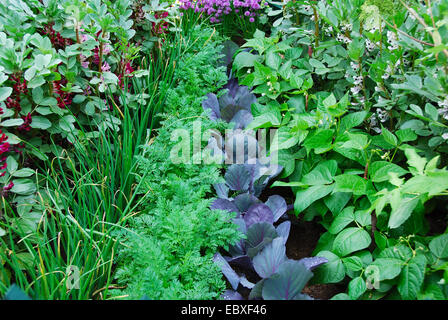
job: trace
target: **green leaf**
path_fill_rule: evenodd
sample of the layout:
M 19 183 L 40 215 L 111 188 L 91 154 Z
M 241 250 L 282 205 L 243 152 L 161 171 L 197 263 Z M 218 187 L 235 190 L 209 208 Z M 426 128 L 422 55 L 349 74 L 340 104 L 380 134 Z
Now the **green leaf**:
M 365 280 L 361 277 L 357 277 L 350 281 L 348 285 L 348 294 L 351 299 L 354 300 L 358 299 L 365 291 L 366 293 L 367 288 Z
M 427 175 L 422 175 L 416 176 L 408 180 L 402 187 L 402 192 L 412 194 L 428 194 L 429 198 L 433 196 L 448 189 L 448 171 L 439 171 L 435 172 L 428 172 Z
M 418 137 L 412 129 L 408 128 L 406 129 L 402 129 L 398 130 L 395 132 L 401 143 L 412 141 L 415 141 Z
M 29 168 L 23 168 L 19 170 L 14 172 L 12 175 L 14 177 L 22 178 L 24 177 L 28 177 L 34 174 L 35 172 L 35 171 Z
M 425 275 L 426 259 L 424 255 L 418 255 L 410 260 L 403 268 L 400 275 L 399 282 L 397 288 L 403 299 L 408 300 L 415 300 L 422 286 Z
M 312 171 L 308 173 L 303 177 L 301 182 L 307 185 L 318 185 L 329 184 L 333 182 L 334 175 L 336 174 L 337 168 L 337 162 L 334 160 L 327 160 L 329 161 L 324 161 L 318 164 Z
M 368 113 L 365 111 L 361 111 L 359 112 L 351 113 L 343 117 L 341 121 L 340 130 L 343 132 L 359 125 L 363 122 Z
M 348 46 L 348 54 L 351 59 L 355 61 L 358 61 L 363 54 L 365 49 L 364 44 L 362 38 L 359 38 L 357 37 L 353 39 Z
M 304 81 L 303 77 L 296 72 L 295 72 L 291 75 L 290 82 L 291 86 L 292 86 L 296 89 L 301 89 L 302 86 Z
M 385 141 L 390 144 L 394 146 L 396 146 L 398 145 L 398 141 L 397 137 L 386 128 L 382 126 L 382 135 Z
M 333 245 L 333 251 L 337 254 L 342 257 L 347 255 L 353 252 L 361 250 L 368 247 L 371 242 L 371 238 L 368 232 L 361 228 L 356 227 L 352 227 L 344 230 L 336 236 Z
M 408 160 L 407 163 L 408 161 L 409 166 L 415 169 L 418 174 L 423 175 L 424 173 L 424 168 L 427 162 L 427 160 L 426 159 L 419 156 L 414 148 L 405 148 L 404 152 Z
M 3 121 L 0 125 L 6 127 L 20 126 L 21 125 L 25 122 L 24 121 L 23 119 L 9 119 L 4 121 Z
M 404 175 L 409 172 L 408 171 L 395 164 L 385 161 L 377 161 L 372 163 L 369 167 L 369 174 L 373 182 L 380 182 L 389 181 L 390 177 L 389 173 L 395 173 L 399 177 Z
M 444 258 L 448 258 L 448 234 L 445 234 L 438 236 L 431 240 L 430 244 L 429 242 L 429 247 L 432 253 L 439 258 L 443 259 Z
M 283 126 L 276 131 L 270 150 L 271 153 L 276 150 L 278 150 L 287 149 L 296 145 L 301 139 L 301 135 L 298 133 L 291 132 L 291 128 Z
M 392 210 L 388 223 L 388 227 L 392 229 L 397 228 L 400 226 L 408 219 L 420 200 L 420 197 L 412 196 L 408 196 L 404 198 L 401 198 L 398 203 L 391 202 Z
M 352 256 L 344 258 L 342 260 L 346 268 L 347 269 L 355 272 L 360 271 L 362 270 L 364 265 L 363 262 L 360 257 L 355 256 Z
M 355 195 L 364 195 L 366 190 L 367 180 L 364 179 L 356 175 L 348 174 L 344 174 L 337 176 L 334 178 L 336 183 L 335 190 L 335 192 L 351 192 Z
M 370 265 L 378 268 L 378 272 L 379 278 L 380 281 L 385 280 L 393 279 L 399 275 L 401 271 L 403 263 L 401 260 L 392 258 L 378 258 L 370 264 Z
M 386 248 L 379 253 L 378 258 L 389 258 L 398 259 L 404 262 L 405 262 L 411 258 L 412 258 L 413 254 L 411 249 L 406 245 L 402 244 L 397 245 Z
M 39 105 L 42 101 L 44 99 L 43 94 L 43 89 L 41 87 L 37 87 L 32 90 L 32 94 L 33 100 L 35 103 Z
M 323 153 L 331 149 L 334 130 L 330 129 L 318 129 L 314 135 L 310 137 L 309 137 L 305 140 L 304 145 L 306 148 L 308 152 L 313 149 L 315 149 L 315 153 L 318 154 Z
M 350 300 L 349 294 L 348 296 L 346 293 L 340 293 L 335 295 L 329 300 Z
M 47 118 L 40 116 L 34 116 L 30 125 L 30 127 L 44 130 L 50 128 L 52 124 L 51 123 Z
M 48 98 L 44 98 L 40 103 L 40 105 L 47 106 L 56 106 L 57 104 L 57 100 L 55 98 L 51 97 L 46 97 Z
M 312 58 L 309 61 L 310 65 L 317 69 L 323 69 L 327 67 L 320 61 L 316 59 Z
M 16 171 L 18 167 L 18 163 L 17 162 L 12 156 L 8 156 L 6 160 L 7 165 L 7 169 L 9 173 L 12 173 Z
M 316 201 L 324 197 L 330 193 L 333 189 L 335 185 L 316 185 L 318 186 L 313 186 L 304 190 L 298 191 L 296 194 L 296 201 L 295 199 L 294 207 L 296 214 L 300 213 Z
M 279 68 L 282 61 L 282 59 L 277 52 L 272 51 L 268 51 L 266 54 L 266 58 L 265 62 L 267 66 L 277 71 Z
M 10 96 L 13 90 L 11 87 L 0 87 L 0 102 L 1 102 L 5 100 Z
M 15 179 L 17 180 L 13 180 L 14 185 L 11 190 L 11 192 L 21 195 L 28 195 L 34 193 L 37 189 L 35 184 L 32 180 L 28 179 Z
M 328 231 L 333 234 L 337 234 L 338 233 L 342 230 L 348 225 L 352 222 L 354 221 L 354 207 L 348 207 L 343 210 L 343 211 L 339 213 L 333 221 Z
M 242 51 L 235 56 L 234 63 L 233 65 L 238 69 L 240 69 L 246 67 L 252 67 L 254 66 L 254 62 L 260 59 L 260 57 L 256 55 L 254 55 L 248 52 Z
M 278 117 L 278 115 L 273 113 L 269 112 L 256 117 L 253 120 L 247 127 L 246 129 L 248 130 L 250 129 L 267 128 L 275 126 L 279 126 L 281 123 L 281 118 Z
M 340 257 L 329 251 L 320 251 L 316 256 L 327 258 L 328 262 L 320 266 L 314 270 L 314 276 L 313 281 L 317 283 L 337 283 L 343 280 L 345 276 L 345 268 L 342 261 Z

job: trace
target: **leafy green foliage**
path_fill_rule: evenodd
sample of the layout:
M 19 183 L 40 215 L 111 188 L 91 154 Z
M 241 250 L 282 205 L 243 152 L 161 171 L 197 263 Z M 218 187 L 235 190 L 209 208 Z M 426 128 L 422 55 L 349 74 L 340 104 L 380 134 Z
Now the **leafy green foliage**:
M 447 36 L 448 29 L 444 20 L 448 13 L 448 6 L 440 2 L 431 4 L 431 11 L 422 3 L 403 1 L 297 1 L 284 3 L 283 10 L 270 9 L 267 14 L 276 18 L 269 36 L 258 30 L 243 46 L 247 49 L 236 54 L 233 69 L 242 84 L 253 87 L 258 96 L 255 110 L 263 110 L 259 122 L 255 116 L 254 127 L 277 128 L 279 143 L 273 146 L 279 153 L 279 164 L 284 167 L 281 179 L 273 185 L 291 187 L 295 195 L 294 210 L 308 220 L 317 219 L 327 230 L 321 237 L 313 254 L 327 258 L 329 262 L 317 268 L 313 281 L 319 283 L 347 282 L 347 293 L 335 298 L 358 299 L 400 298 L 407 299 L 445 297 L 447 286 L 444 279 L 445 265 L 433 257 L 429 246 L 432 238 L 426 215 L 445 206 L 448 185 L 446 161 L 448 135 L 446 98 L 448 90 L 446 79 L 448 52 L 440 37 Z
M 179 80 L 175 88 L 169 90 L 167 101 L 167 113 L 156 138 L 148 147 L 144 145 L 137 170 L 138 180 L 143 184 L 138 193 L 145 195 L 146 201 L 138 215 L 128 220 L 128 230 L 119 233 L 123 240 L 118 253 L 118 269 L 115 276 L 120 284 L 126 284 L 126 289 L 113 293 L 112 297 L 140 298 L 145 295 L 151 299 L 207 299 L 218 298 L 226 287 L 219 268 L 213 262 L 212 258 L 220 247 L 225 247 L 241 238 L 236 226 L 231 223 L 232 214 L 222 210 L 212 211 L 209 208 L 211 201 L 207 199 L 211 191 L 212 184 L 220 181 L 219 165 L 197 165 L 190 163 L 173 163 L 170 158 L 170 152 L 177 141 L 171 141 L 172 131 L 185 128 L 191 135 L 193 128 L 192 124 L 202 111 L 201 104 L 204 95 L 211 90 L 217 90 L 226 82 L 225 68 L 210 68 L 210 63 L 216 64 L 220 56 L 220 48 L 215 41 L 207 41 L 211 34 L 211 29 L 195 29 L 198 40 L 193 48 L 179 63 L 175 76 Z M 207 116 L 202 114 L 202 130 L 225 128 L 227 124 L 208 120 Z

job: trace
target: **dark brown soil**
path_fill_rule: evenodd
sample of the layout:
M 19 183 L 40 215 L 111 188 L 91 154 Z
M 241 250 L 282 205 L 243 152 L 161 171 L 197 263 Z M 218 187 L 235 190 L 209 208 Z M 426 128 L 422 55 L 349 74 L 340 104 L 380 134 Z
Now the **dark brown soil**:
M 246 43 L 246 40 L 243 38 L 239 36 L 234 36 L 230 39 L 234 42 L 239 46 L 241 47 L 242 45 Z
M 448 207 L 445 201 L 440 201 L 440 199 L 431 199 L 433 200 L 425 204 L 425 208 L 429 207 L 430 213 L 425 215 L 427 220 L 429 224 L 429 231 L 428 235 L 436 235 L 443 234 L 447 228 L 448 224 Z
M 290 215 L 292 224 L 290 235 L 286 244 L 286 253 L 288 258 L 296 260 L 307 257 L 311 257 L 313 252 L 320 237 L 320 236 L 325 230 L 321 225 L 313 221 L 307 222 Z M 319 299 L 326 300 L 343 291 L 343 287 L 333 284 L 316 284 L 314 285 L 308 285 L 304 288 L 303 292 L 309 295 L 315 299 Z
M 314 250 L 321 235 L 325 230 L 321 225 L 314 221 L 303 221 L 303 219 L 295 217 L 293 212 L 289 211 L 288 218 L 291 222 L 291 231 L 286 246 L 286 254 L 288 258 L 296 260 L 307 257 L 311 257 Z M 315 299 L 329 299 L 344 290 L 343 286 L 332 284 L 318 284 L 314 285 L 308 285 L 305 287 L 303 292 L 309 295 Z M 291 188 L 285 187 L 279 187 L 269 188 L 269 187 L 264 190 L 261 199 L 264 203 L 272 195 L 279 195 L 285 198 L 288 205 L 293 204 L 295 197 Z

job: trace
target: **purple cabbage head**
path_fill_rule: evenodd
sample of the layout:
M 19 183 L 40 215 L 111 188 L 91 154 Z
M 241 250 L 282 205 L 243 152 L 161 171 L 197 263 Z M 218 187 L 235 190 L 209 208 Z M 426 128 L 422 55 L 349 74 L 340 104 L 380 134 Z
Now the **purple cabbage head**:
M 238 193 L 245 193 L 247 192 L 257 197 L 260 195 L 264 188 L 268 185 L 269 181 L 276 177 L 282 171 L 283 167 L 279 165 L 268 164 L 263 166 L 258 160 L 256 164 L 234 164 L 228 167 L 225 177 L 225 183 L 219 184 L 215 184 L 214 186 L 220 198 L 228 198 L 229 190 L 235 191 Z
M 207 99 L 203 101 L 202 105 L 204 110 L 210 110 L 210 119 L 213 120 L 222 119 L 227 122 L 234 123 L 234 129 L 244 129 L 253 119 L 251 112 L 251 105 L 257 101 L 255 95 L 250 92 L 248 87 L 238 85 L 237 79 L 231 79 L 223 89 L 228 89 L 226 93 L 218 99 L 216 95 L 212 93 L 207 94 Z
M 234 244 L 229 246 L 227 257 L 217 253 L 214 258 L 215 263 L 219 266 L 234 290 L 227 290 L 223 297 L 225 299 L 241 299 L 241 295 L 237 294 L 237 290 L 240 286 L 251 289 L 250 299 L 311 299 L 306 295 L 300 293 L 313 274 L 311 270 L 328 261 L 321 257 L 309 257 L 297 261 L 286 258 L 286 243 L 290 233 L 291 221 L 285 221 L 275 226 L 274 225 L 287 210 L 286 202 L 281 196 L 275 195 L 269 197 L 267 201 L 263 203 L 253 195 L 247 192 L 232 198 L 228 197 L 228 190 L 223 190 L 222 185 L 216 187 L 222 197 L 217 199 L 212 203 L 211 208 L 236 212 L 237 216 L 233 221 L 238 227 L 240 232 L 244 234 L 245 238 Z M 250 282 L 247 275 L 251 275 L 259 279 L 256 283 Z M 238 268 L 240 273 L 236 272 L 234 268 Z

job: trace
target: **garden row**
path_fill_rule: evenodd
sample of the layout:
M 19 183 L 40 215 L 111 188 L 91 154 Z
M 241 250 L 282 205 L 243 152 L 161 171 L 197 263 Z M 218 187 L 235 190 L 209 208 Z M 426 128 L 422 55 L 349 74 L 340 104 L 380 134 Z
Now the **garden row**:
M 446 299 L 448 295 L 448 237 L 447 233 L 448 160 L 448 48 L 447 1 L 358 0 L 265 2 L 257 1 L 183 1 L 172 5 L 140 0 L 26 0 L 9 0 L 0 5 L 0 71 L 2 203 L 0 218 L 0 295 L 14 282 L 33 299 L 216 299 L 310 299 L 302 290 L 305 284 L 338 284 L 336 299 Z M 293 222 L 311 221 L 323 228 L 311 257 L 295 260 L 286 257 Z M 253 130 L 266 133 L 265 137 L 253 135 Z

